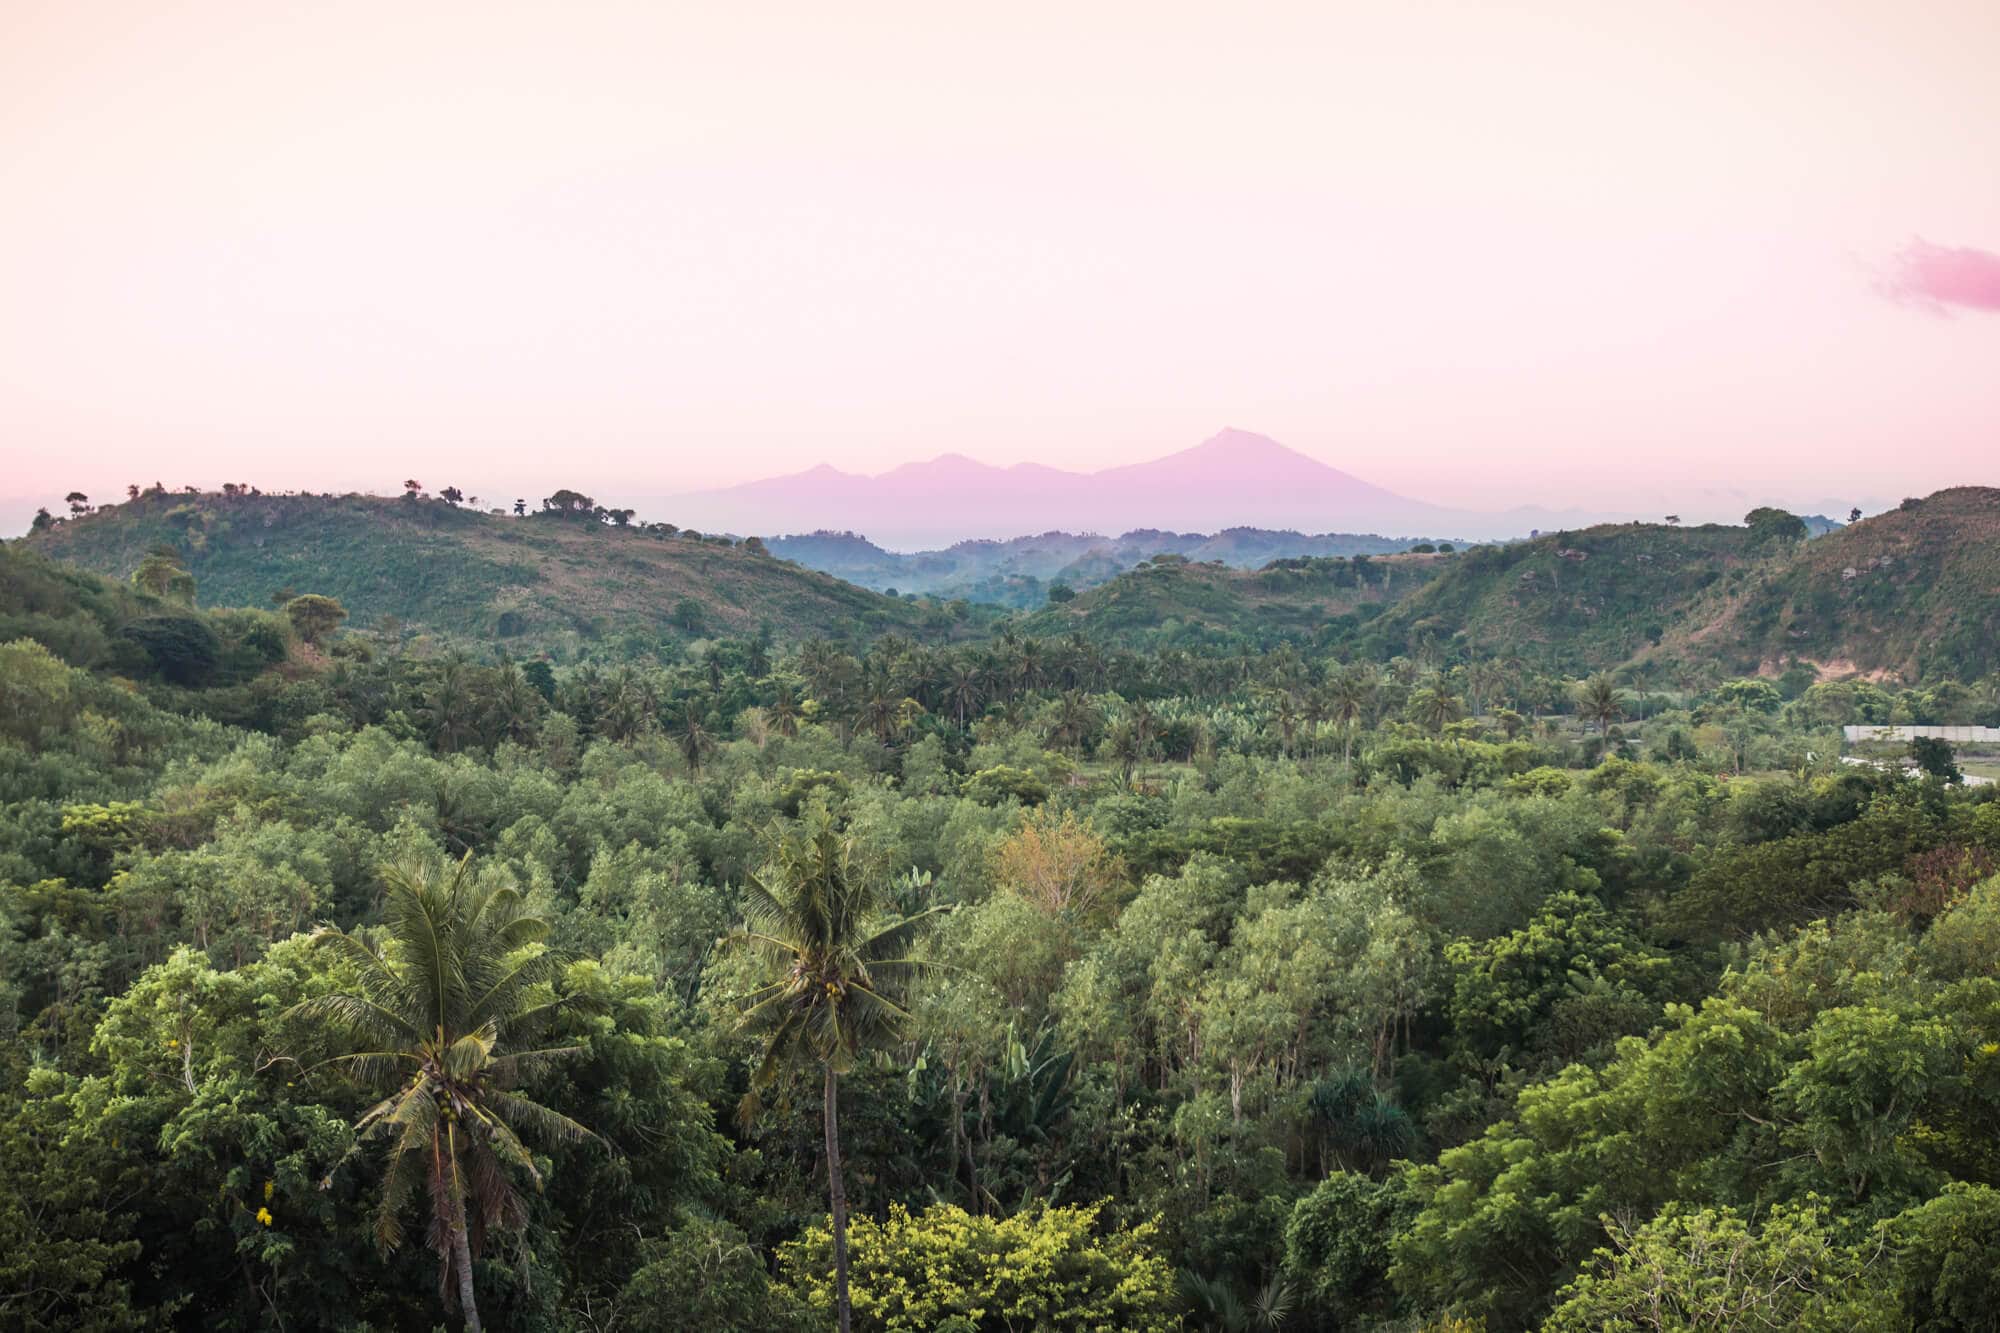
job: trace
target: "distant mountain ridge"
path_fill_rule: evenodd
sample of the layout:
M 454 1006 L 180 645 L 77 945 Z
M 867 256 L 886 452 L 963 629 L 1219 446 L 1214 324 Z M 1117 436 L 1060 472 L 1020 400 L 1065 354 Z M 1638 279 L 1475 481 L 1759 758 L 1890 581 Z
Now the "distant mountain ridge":
M 809 471 L 663 499 L 658 505 L 705 529 L 764 534 L 839 529 L 865 533 L 876 542 L 902 549 L 944 547 L 971 538 L 1010 539 L 1025 533 L 1060 531 L 1091 533 L 1152 528 L 1212 532 L 1240 526 L 1299 531 L 1484 536 L 1511 534 L 1518 520 L 1451 510 L 1395 494 L 1253 432 L 1227 428 L 1198 445 L 1158 459 L 1091 472 L 1074 472 L 1029 462 L 1001 468 L 951 452 L 869 477 L 822 465 Z

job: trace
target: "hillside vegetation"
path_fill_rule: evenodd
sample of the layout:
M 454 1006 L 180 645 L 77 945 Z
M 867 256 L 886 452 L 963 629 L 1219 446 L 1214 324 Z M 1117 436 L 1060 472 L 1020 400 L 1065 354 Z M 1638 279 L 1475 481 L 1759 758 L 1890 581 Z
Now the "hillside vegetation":
M 1416 651 L 1432 643 L 1476 656 L 1513 657 L 1544 664 L 1560 661 L 1596 668 L 1618 665 L 1659 643 L 1715 585 L 1747 576 L 1753 567 L 1777 554 L 1775 545 L 1760 545 L 1749 528 L 1709 525 L 1690 528 L 1631 524 L 1599 526 L 1508 545 L 1479 547 L 1448 559 L 1441 574 L 1368 628 L 1369 643 L 1380 652 Z
M 1449 556 L 1407 554 L 1380 558 L 1301 557 L 1276 560 L 1257 570 L 1236 569 L 1220 563 L 1196 563 L 1174 555 L 1159 557 L 1026 619 L 1024 628 L 1036 634 L 1080 634 L 1096 642 L 1128 645 L 1217 643 L 1268 646 L 1281 642 L 1327 643 L 1349 635 L 1396 600 L 1412 595 L 1446 568 Z
M 1943 490 L 1804 545 L 1786 562 L 1763 570 L 1707 619 L 1695 616 L 1668 649 L 1686 653 L 1721 652 L 1735 668 L 1748 669 L 1794 657 L 1816 663 L 1833 673 L 1886 673 L 1910 680 L 1940 676 L 1972 678 L 2000 668 L 2000 489 L 1968 487 Z
M 1208 534 L 1139 529 L 1115 537 L 1055 531 L 1005 540 L 968 540 L 942 549 L 903 553 L 886 550 L 854 533 L 825 531 L 769 539 L 773 553 L 873 589 L 934 594 L 1029 609 L 1040 607 L 1055 584 L 1079 591 L 1105 582 L 1162 553 L 1249 570 L 1288 558 L 1393 554 L 1408 550 L 1413 541 L 1370 534 L 1301 532 L 1239 527 Z
M 642 640 L 766 632 L 783 641 L 896 632 L 946 638 L 970 619 L 967 609 L 920 605 L 884 596 L 772 557 L 757 546 L 671 530 L 661 525 L 624 526 L 583 515 L 502 516 L 431 500 L 346 496 L 150 493 L 59 524 L 30 539 L 39 550 L 116 578 L 128 577 L 151 550 L 164 545 L 180 553 L 205 605 L 266 605 L 303 591 L 339 599 L 359 625 L 392 616 L 412 627 L 533 647 L 569 632 L 591 639 L 637 634 Z

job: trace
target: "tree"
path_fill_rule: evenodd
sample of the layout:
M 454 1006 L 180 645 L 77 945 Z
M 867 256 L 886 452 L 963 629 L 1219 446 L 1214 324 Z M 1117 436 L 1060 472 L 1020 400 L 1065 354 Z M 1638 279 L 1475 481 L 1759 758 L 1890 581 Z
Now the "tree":
M 1862 510 L 1858 506 L 1850 509 L 1849 520 L 1850 524 L 1859 522 L 1862 516 Z
M 860 1326 L 889 1333 L 945 1329 L 1130 1330 L 1134 1333 L 1162 1333 L 1178 1327 L 1173 1266 L 1154 1249 L 1156 1224 L 1113 1230 L 1099 1220 L 1105 1205 L 1031 1207 L 1007 1219 L 973 1215 L 953 1204 L 938 1202 L 915 1216 L 896 1204 L 883 1224 L 863 1216 L 855 1222 L 853 1254 L 858 1287 L 865 1297 Z M 816 1227 L 781 1252 L 781 1262 L 794 1285 L 821 1311 L 828 1301 L 823 1263 L 829 1236 Z
M 465 497 L 460 489 L 454 486 L 448 486 L 439 491 L 439 498 L 445 501 L 449 506 L 456 507 L 463 502 Z
M 995 881 L 1026 898 L 1044 913 L 1080 924 L 1094 919 L 1124 881 L 1124 867 L 1089 826 L 1079 821 L 1073 812 L 1056 813 L 1045 809 L 1026 815 L 1018 829 L 997 847 L 994 861 Z
M 581 518 L 592 518 L 597 507 L 593 498 L 576 491 L 564 487 L 542 501 L 543 512 L 560 517 Z
M 88 496 L 79 491 L 72 491 L 65 496 L 65 501 L 70 509 L 72 517 L 79 517 L 91 511 L 91 507 Z
M 682 722 L 675 738 L 692 777 L 699 777 L 703 758 L 715 748 L 714 736 L 707 730 L 697 706 L 690 700 L 685 706 Z
M 1412 694 L 1407 707 L 1408 715 L 1415 721 L 1436 734 L 1442 734 L 1445 728 L 1462 717 L 1465 711 L 1457 697 L 1441 682 L 1418 689 Z
M 52 529 L 62 521 L 52 515 L 46 507 L 40 507 L 36 512 L 31 524 L 31 532 L 36 533 L 46 532 Z
M 1672 526 L 1678 526 L 1682 521 L 1680 516 L 1676 514 L 1667 514 L 1664 520 L 1667 525 Z
M 513 513 L 517 516 L 525 516 L 527 512 L 526 502 L 524 498 L 517 498 L 513 503 Z
M 1580 683 L 1577 692 L 1577 706 L 1579 717 L 1598 728 L 1600 735 L 1606 735 L 1610 726 L 1624 716 L 1624 703 L 1622 694 L 1609 674 L 1600 672 Z
M 1809 530 L 1803 520 L 1783 509 L 1765 506 L 1752 509 L 1744 517 L 1745 526 L 1750 528 L 1753 542 L 1758 545 L 1764 545 L 1802 541 L 1809 535 Z
M 1065 604 L 1074 600 L 1076 596 L 1075 590 L 1065 583 L 1057 582 L 1049 585 L 1046 596 L 1049 603 L 1056 605 Z
M 798 726 L 801 710 L 796 691 L 788 682 L 779 681 L 775 686 L 771 702 L 765 710 L 776 734 L 785 737 L 795 737 L 798 733 Z
M 187 570 L 178 552 L 170 546 L 159 546 L 150 551 L 131 576 L 131 582 L 137 588 L 155 597 L 185 605 L 193 605 L 196 588 L 195 580 Z
M 822 1072 L 822 1113 L 827 1164 L 838 1321 L 841 1333 L 851 1330 L 847 1236 L 847 1209 L 838 1116 L 838 1081 L 864 1049 L 888 1043 L 910 1018 L 903 998 L 923 964 L 906 954 L 928 917 L 949 909 L 939 907 L 893 921 L 880 917 L 877 880 L 860 865 L 854 838 L 839 832 L 823 806 L 810 807 L 801 833 L 778 843 L 768 864 L 744 884 L 744 925 L 725 942 L 752 955 L 765 981 L 745 997 L 741 1027 L 762 1037 L 763 1053 L 740 1111 L 746 1123 L 755 1120 L 761 1094 L 785 1072 L 817 1065 Z
M 1375 680 L 1365 668 L 1357 665 L 1345 668 L 1334 675 L 1325 687 L 1328 716 L 1342 731 L 1344 767 L 1351 759 L 1353 731 L 1369 711 L 1375 697 Z
M 953 710 L 960 730 L 965 729 L 968 713 L 976 713 L 984 696 L 984 676 L 977 664 L 969 659 L 962 659 L 951 668 L 944 687 L 944 703 Z
M 1820 1208 L 1810 1201 L 1802 1206 L 1777 1205 L 1755 1229 L 1730 1208 L 1710 1209 L 1671 1204 L 1656 1218 L 1633 1231 L 1612 1221 L 1606 1224 L 1613 1248 L 1598 1249 L 1589 1268 L 1561 1292 L 1563 1302 L 1544 1327 L 1554 1333 L 1612 1328 L 1715 1329 L 1757 1327 L 1845 1333 L 1906 1327 L 1882 1290 L 1867 1281 L 1867 1253 L 1841 1245 Z
M 415 500 L 423 490 L 423 486 L 421 482 L 415 479 L 406 479 L 403 483 L 406 499 Z
M 1964 776 L 1955 761 L 1955 751 L 1950 742 L 1940 738 L 1919 736 L 1912 738 L 1909 744 L 1910 759 L 1923 774 L 1947 783 L 1961 782 Z
M 491 1231 L 522 1224 L 526 1213 L 508 1178 L 509 1166 L 523 1172 L 540 1190 L 543 1178 L 519 1132 L 566 1143 L 595 1138 L 584 1126 L 514 1090 L 528 1074 L 580 1052 L 577 1046 L 533 1047 L 532 1042 L 570 1002 L 553 990 L 559 958 L 542 944 L 548 924 L 527 914 L 520 894 L 497 874 L 475 873 L 470 853 L 454 865 L 434 860 L 409 861 L 384 867 L 386 949 L 328 926 L 313 934 L 320 946 L 334 949 L 357 970 L 358 990 L 306 1000 L 295 1012 L 326 1026 L 354 1050 L 336 1060 L 364 1081 L 397 1080 L 395 1090 L 356 1120 L 362 1141 L 390 1139 L 375 1227 L 379 1247 L 392 1252 L 403 1238 L 403 1213 L 420 1183 L 430 1200 L 427 1244 L 439 1255 L 441 1287 L 454 1278 L 466 1328 L 479 1330 L 472 1261 Z
M 335 599 L 315 594 L 304 594 L 286 603 L 282 610 L 301 640 L 310 645 L 317 646 L 347 618 L 347 610 Z

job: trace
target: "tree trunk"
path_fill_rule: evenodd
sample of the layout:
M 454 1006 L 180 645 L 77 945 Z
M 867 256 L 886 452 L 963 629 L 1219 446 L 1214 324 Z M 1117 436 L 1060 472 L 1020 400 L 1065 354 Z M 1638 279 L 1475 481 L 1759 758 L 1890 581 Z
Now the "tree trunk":
M 471 1255 L 469 1245 L 469 1231 L 462 1188 L 453 1194 L 453 1229 L 452 1242 L 455 1265 L 457 1269 L 459 1294 L 466 1333 L 480 1333 L 481 1325 L 475 1299 Z
M 846 1233 L 847 1227 L 847 1209 L 839 1143 L 837 1100 L 837 1075 L 829 1063 L 825 1070 L 823 1115 L 828 1169 L 836 1279 L 836 1296 L 839 1333 L 850 1333 L 851 1321 Z

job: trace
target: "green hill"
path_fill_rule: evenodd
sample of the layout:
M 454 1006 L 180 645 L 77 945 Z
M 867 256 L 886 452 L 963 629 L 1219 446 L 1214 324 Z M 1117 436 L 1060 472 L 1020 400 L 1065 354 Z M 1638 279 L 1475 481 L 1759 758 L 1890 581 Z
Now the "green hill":
M 1030 609 L 1042 607 L 1048 587 L 1058 582 L 1078 591 L 1101 584 L 1157 555 L 1179 555 L 1192 562 L 1216 562 L 1248 571 L 1285 558 L 1395 554 L 1409 549 L 1410 541 L 1371 534 L 1337 533 L 1308 534 L 1292 531 L 1239 527 L 1206 534 L 1140 528 L 1117 537 L 1055 531 L 1005 540 L 967 540 L 942 549 L 905 553 L 891 552 L 852 532 L 821 531 L 766 539 L 772 552 L 871 589 L 923 593 Z
M 1258 570 L 1245 570 L 1214 563 L 1195 563 L 1176 555 L 1159 556 L 1024 620 L 1023 629 L 1046 636 L 1080 633 L 1093 641 L 1130 646 L 1213 643 L 1267 646 L 1282 642 L 1325 643 L 1350 636 L 1386 607 L 1426 585 L 1453 556 L 1406 554 L 1377 558 L 1298 557 L 1275 560 Z
M 1364 639 L 1370 651 L 1383 655 L 1414 650 L 1428 639 L 1480 657 L 1510 657 L 1571 670 L 1615 666 L 1663 641 L 1714 587 L 1749 578 L 1753 569 L 1774 558 L 1782 543 L 1761 543 L 1749 528 L 1712 525 L 1687 528 L 1642 524 L 1601 525 L 1505 545 L 1482 546 L 1449 558 L 1442 574 L 1370 625 Z
M 933 639 L 971 631 L 978 616 L 969 609 L 890 598 L 765 554 L 759 547 L 652 526 L 623 528 L 581 516 L 503 516 L 433 501 L 347 496 L 154 493 L 68 521 L 28 539 L 37 550 L 114 578 L 127 578 L 151 549 L 164 544 L 180 552 L 206 606 L 266 606 L 285 594 L 314 592 L 339 599 L 360 626 L 393 616 L 413 628 L 531 645 L 571 631 L 586 638 L 745 635 L 765 630 L 782 643 L 818 636 L 867 638 L 890 630 Z
M 1676 654 L 1710 653 L 1745 671 L 1794 658 L 1815 664 L 1828 674 L 1888 674 L 1911 680 L 1946 677 L 1970 680 L 2000 669 L 2000 489 L 1965 486 L 1941 491 L 1797 547 L 1790 560 L 1761 571 L 1712 605 L 1696 607 L 1662 651 Z

